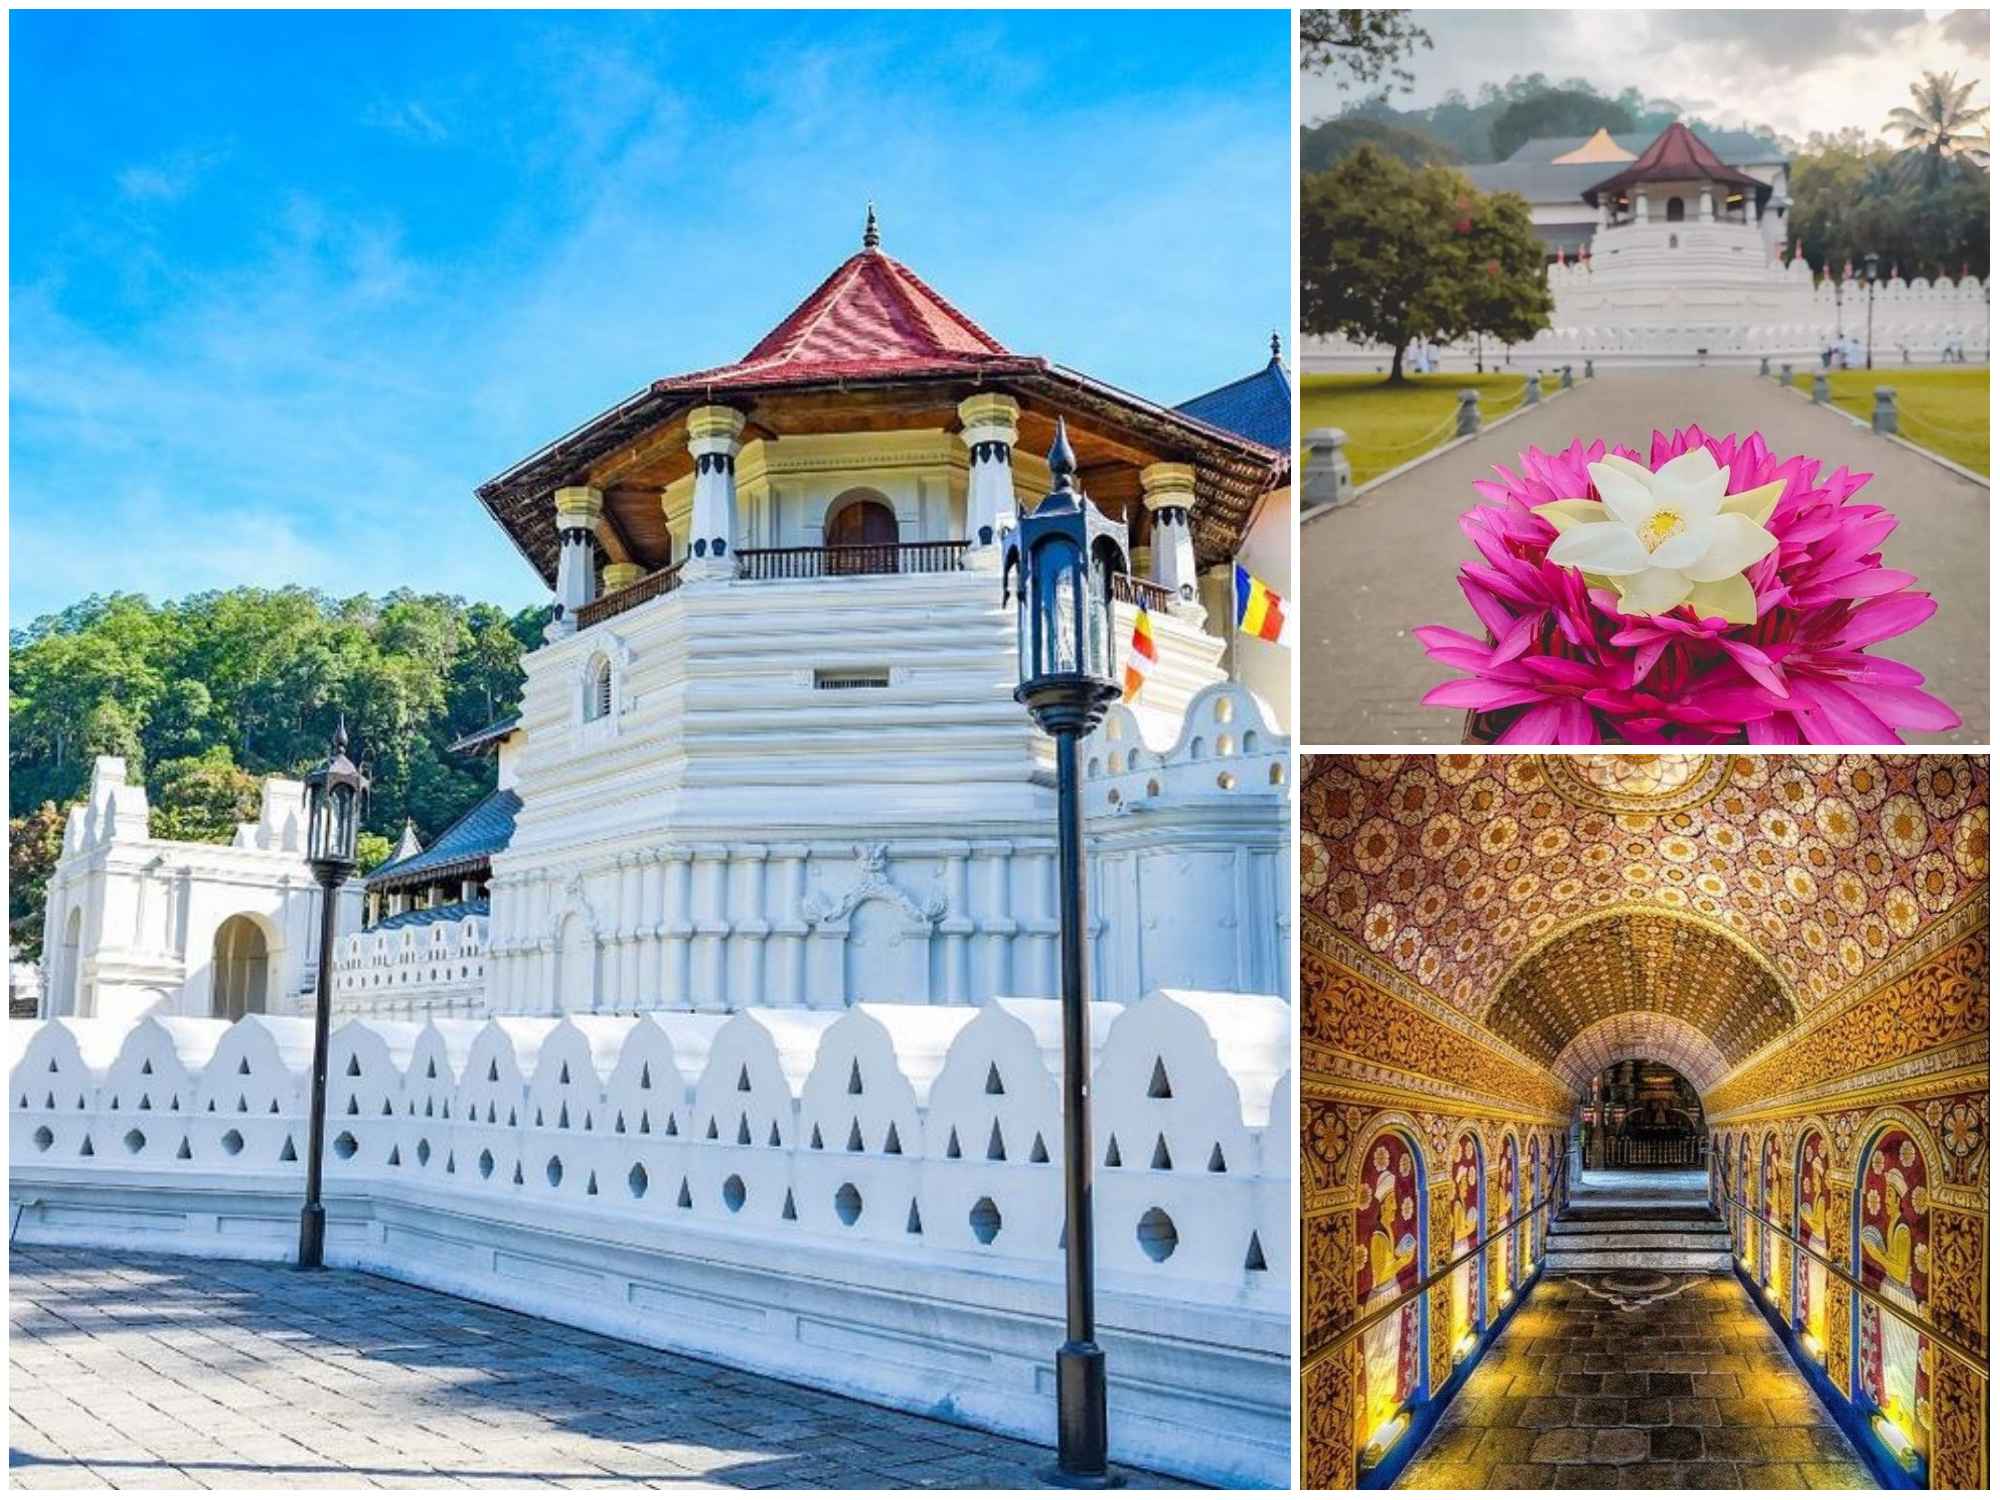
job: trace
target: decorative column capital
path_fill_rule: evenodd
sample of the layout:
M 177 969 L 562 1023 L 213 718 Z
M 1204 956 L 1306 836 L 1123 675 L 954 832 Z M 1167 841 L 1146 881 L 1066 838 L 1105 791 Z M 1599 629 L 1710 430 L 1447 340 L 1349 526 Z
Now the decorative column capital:
M 1195 475 L 1192 465 L 1162 462 L 1146 466 L 1139 472 L 1144 503 L 1149 511 L 1157 512 L 1164 507 L 1184 511 L 1192 505 L 1195 492 Z
M 587 486 L 570 486 L 555 489 L 554 498 L 559 533 L 582 528 L 593 532 L 603 513 L 603 494 L 598 488 Z
M 635 562 L 608 563 L 602 573 L 602 585 L 605 593 L 613 593 L 637 583 L 646 574 L 643 565 Z
M 1014 398 L 998 392 L 980 392 L 961 401 L 957 409 L 962 426 L 961 435 L 967 446 L 976 449 L 980 443 L 999 442 L 1011 448 L 1018 442 L 1019 404 Z
M 689 450 L 697 454 L 723 452 L 732 457 L 741 449 L 740 436 L 746 420 L 744 412 L 725 405 L 703 405 L 691 409 L 688 414 Z

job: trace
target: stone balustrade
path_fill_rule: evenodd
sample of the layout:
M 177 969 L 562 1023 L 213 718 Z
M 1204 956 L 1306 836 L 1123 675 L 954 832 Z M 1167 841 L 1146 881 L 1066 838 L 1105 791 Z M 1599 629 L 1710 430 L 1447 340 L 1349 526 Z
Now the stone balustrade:
M 1042 1439 L 1053 1433 L 1045 1367 L 1061 1335 L 1062 1255 L 1060 1004 L 1050 999 L 999 999 L 982 1006 L 860 1005 L 843 1012 L 780 1010 L 350 1021 L 335 1030 L 329 1056 L 326 1180 L 328 1259 L 849 1393 Z M 1283 1483 L 1289 1435 L 1290 1008 L 1275 996 L 1159 991 L 1134 1005 L 1093 1005 L 1095 1206 L 1101 1315 L 1113 1370 L 1112 1421 L 1127 1460 L 1221 1482 Z M 117 1245 L 278 1261 L 292 1254 L 308 1143 L 311 1021 L 256 1015 L 235 1022 L 153 1015 L 137 1023 L 74 1018 L 13 1026 L 11 1188 L 22 1242 Z

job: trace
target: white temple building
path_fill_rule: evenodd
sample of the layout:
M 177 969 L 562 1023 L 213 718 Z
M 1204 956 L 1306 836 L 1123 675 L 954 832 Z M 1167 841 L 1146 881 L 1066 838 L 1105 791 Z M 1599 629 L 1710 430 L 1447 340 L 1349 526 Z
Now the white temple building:
M 1443 351 L 1447 370 L 1574 368 L 1580 378 L 1585 359 L 1607 368 L 1654 365 L 1792 363 L 1800 369 L 1818 368 L 1821 354 L 1845 335 L 1861 336 L 1870 319 L 1868 288 L 1851 266 L 1811 271 L 1799 246 L 1785 254 L 1786 173 L 1763 162 L 1764 174 L 1727 164 L 1685 125 L 1674 123 L 1635 156 L 1601 131 L 1562 162 L 1526 175 L 1497 167 L 1464 169 L 1483 188 L 1529 192 L 1538 230 L 1553 243 L 1547 279 L 1555 304 L 1550 327 L 1528 342 L 1502 349 L 1468 340 Z M 1981 360 L 1989 350 L 1988 285 L 1978 278 L 1904 278 L 1901 267 L 1889 266 L 1873 291 L 1872 334 L 1876 366 L 1940 363 L 1947 347 Z M 1387 369 L 1390 351 L 1317 336 L 1303 344 L 1303 368 L 1309 373 Z M 1571 187 L 1590 177 L 1569 210 L 1544 201 L 1552 175 Z
M 1053 749 L 1017 702 L 1017 617 L 1001 591 L 1002 534 L 1050 488 L 1043 453 L 1063 421 L 1091 499 L 1130 529 L 1134 573 L 1111 580 L 1120 652 L 1145 608 L 1159 662 L 1084 744 L 1099 1336 L 1109 1360 L 1111 1456 L 1206 1482 L 1282 1486 L 1290 1481 L 1293 1124 L 1289 680 L 1284 650 L 1233 631 L 1236 563 L 1281 586 L 1290 577 L 1292 402 L 1281 360 L 1175 408 L 1002 345 L 880 248 L 872 214 L 863 246 L 736 364 L 656 381 L 479 487 L 481 501 L 556 595 L 557 616 L 526 668 L 520 713 L 458 743 L 498 759 L 495 791 L 425 845 L 413 835 L 343 898 L 333 977 L 326 1259 L 950 1420 L 1050 1441 L 1063 1303 L 1061 1062 Z M 300 852 L 296 782 L 267 783 L 264 818 L 228 849 L 147 840 L 144 796 L 108 761 L 72 821 L 46 909 L 52 957 L 42 1016 L 12 1032 L 10 1189 L 18 1239 L 284 1260 L 294 1247 L 310 1093 L 313 881 Z M 249 920 L 264 967 L 244 970 L 222 931 Z

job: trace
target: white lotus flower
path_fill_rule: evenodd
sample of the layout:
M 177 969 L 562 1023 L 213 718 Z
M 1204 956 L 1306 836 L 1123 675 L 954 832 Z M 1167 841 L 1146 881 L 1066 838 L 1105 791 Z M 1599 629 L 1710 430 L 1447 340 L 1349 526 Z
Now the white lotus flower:
M 1755 622 L 1755 596 L 1743 572 L 1777 548 L 1777 538 L 1764 528 L 1784 488 L 1779 481 L 1736 496 L 1726 496 L 1729 474 L 1703 446 L 1677 456 L 1655 472 L 1615 454 L 1587 467 L 1602 502 L 1565 500 L 1537 507 L 1535 513 L 1556 526 L 1559 535 L 1546 554 L 1550 561 L 1601 579 L 1617 590 L 1624 614 L 1660 615 L 1686 602 L 1704 619 L 1719 616 L 1734 624 Z

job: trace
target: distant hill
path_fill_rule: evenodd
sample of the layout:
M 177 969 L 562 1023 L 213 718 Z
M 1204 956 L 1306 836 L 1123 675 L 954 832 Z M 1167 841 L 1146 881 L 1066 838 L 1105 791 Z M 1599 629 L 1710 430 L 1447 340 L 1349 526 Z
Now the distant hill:
M 1419 128 L 1367 117 L 1339 117 L 1301 130 L 1301 171 L 1308 174 L 1326 170 L 1363 144 L 1372 144 L 1410 166 L 1457 165 L 1464 160 L 1458 152 Z

